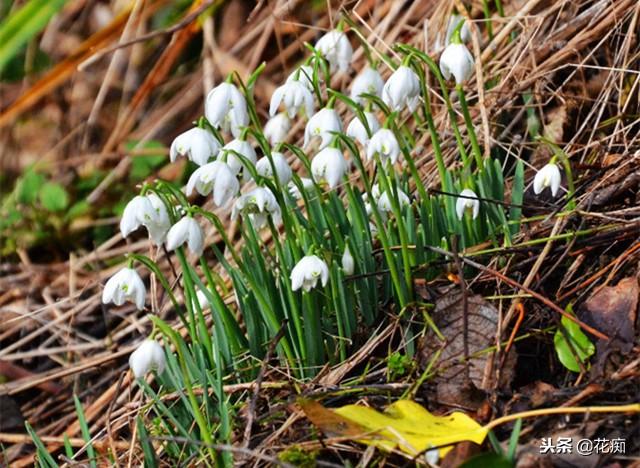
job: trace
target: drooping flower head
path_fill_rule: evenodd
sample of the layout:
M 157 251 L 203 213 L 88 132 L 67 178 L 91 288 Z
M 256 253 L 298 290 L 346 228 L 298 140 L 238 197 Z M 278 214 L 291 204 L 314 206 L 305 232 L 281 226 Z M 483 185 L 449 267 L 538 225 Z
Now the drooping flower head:
M 471 211 L 473 219 L 476 219 L 479 213 L 480 203 L 475 192 L 470 189 L 465 189 L 460 192 L 461 196 L 457 198 L 456 203 L 456 213 L 459 220 L 462 220 L 466 211 Z
M 249 117 L 246 100 L 243 94 L 239 91 L 237 87 L 231 83 L 223 82 L 208 93 L 205 103 L 205 116 L 211 125 L 218 127 L 225 131 L 231 131 L 234 137 L 238 137 L 242 131 L 249 123 Z
M 272 146 L 276 146 L 278 143 L 285 142 L 288 134 L 291 128 L 291 123 L 286 113 L 278 113 L 267 121 L 264 127 L 264 135 Z
M 346 135 L 356 140 L 362 145 L 366 147 L 370 139 L 369 134 L 363 123 L 358 116 L 355 116 L 347 126 Z M 366 111 L 363 113 L 372 136 L 380 129 L 380 125 L 375 115 L 371 112 Z
M 198 168 L 191 175 L 187 183 L 185 191 L 187 195 L 191 195 L 194 189 L 199 193 L 206 196 L 213 191 L 213 196 L 214 202 L 217 206 L 221 206 L 225 204 L 239 192 L 239 183 L 233 172 L 227 164 L 220 161 L 214 161 Z
M 352 84 L 350 98 L 364 106 L 365 99 L 363 95 L 366 94 L 382 97 L 384 82 L 379 72 L 375 69 L 371 67 L 365 67 L 362 71 L 355 79 Z
M 334 133 L 342 132 L 342 122 L 337 112 L 332 108 L 323 108 L 310 118 L 305 128 L 304 141 L 304 148 L 308 145 L 311 139 L 315 137 L 321 137 L 321 142 L 320 149 L 324 148 L 329 145 L 334 137 Z
M 439 65 L 443 76 L 446 81 L 453 77 L 457 85 L 461 85 L 471 77 L 473 73 L 475 64 L 473 56 L 464 44 L 458 43 L 450 43 L 445 49 L 441 55 Z
M 292 171 L 284 155 L 279 152 L 272 152 L 271 155 L 277 176 L 281 184 L 284 185 L 288 184 L 292 177 Z M 269 159 L 265 156 L 256 163 L 256 170 L 259 175 L 269 178 L 273 178 L 273 168 Z
M 420 95 L 420 84 L 419 79 L 415 72 L 407 66 L 400 65 L 389 78 L 383 87 L 382 96 L 383 101 L 389 106 L 392 111 L 400 111 L 406 107 L 412 112 L 416 109 Z
M 195 127 L 181 134 L 173 140 L 170 149 L 170 158 L 171 162 L 175 161 L 178 155 L 185 156 L 191 161 L 201 166 L 207 163 L 210 158 L 217 155 L 221 145 L 215 137 L 209 132 L 201 128 Z
M 541 193 L 545 188 L 550 188 L 553 197 L 555 197 L 560 187 L 561 179 L 560 168 L 554 163 L 549 163 L 537 172 L 534 178 L 533 188 L 536 195 Z
M 237 154 L 248 160 L 251 164 L 256 165 L 257 157 L 254 147 L 247 141 L 242 139 L 236 138 L 225 145 L 220 151 L 219 159 L 226 160 L 226 163 L 234 174 L 237 175 L 242 171 L 244 180 L 249 180 L 250 174 L 241 158 Z
M 166 207 L 160 198 L 154 192 L 147 195 L 139 195 L 134 197 L 125 207 L 120 223 L 120 229 L 123 237 L 127 237 L 132 232 L 136 230 L 141 226 L 145 226 L 149 232 L 149 236 L 156 245 L 161 245 L 164 241 L 166 233 L 170 227 L 170 223 Z
M 172 226 L 167 235 L 166 246 L 168 251 L 172 251 L 186 243 L 191 251 L 198 256 L 201 256 L 204 249 L 204 233 L 198 222 L 190 216 L 185 216 Z
M 260 229 L 266 225 L 270 215 L 276 225 L 281 219 L 281 210 L 276 198 L 269 188 L 257 187 L 249 192 L 240 196 L 235 202 L 232 211 L 231 218 L 236 219 L 239 214 L 248 216 L 252 224 L 256 229 Z
M 311 171 L 314 178 L 318 181 L 325 180 L 330 188 L 335 188 L 340 182 L 349 167 L 343 155 L 342 151 L 333 147 L 328 147 L 321 150 L 313 159 L 311 163 Z
M 353 49 L 346 35 L 343 31 L 333 30 L 328 32 L 317 41 L 315 48 L 329 63 L 329 68 L 332 73 L 338 70 L 343 73 L 348 72 L 353 54 Z
M 141 378 L 154 369 L 159 375 L 164 371 L 166 364 L 166 360 L 163 348 L 157 341 L 150 339 L 145 339 L 129 357 L 129 364 L 130 368 L 133 373 L 135 378 Z
M 126 266 L 120 270 L 107 281 L 103 290 L 102 299 L 103 304 L 113 303 L 117 306 L 121 306 L 127 301 L 134 303 L 139 311 L 144 309 L 146 289 L 142 280 L 135 270 Z
M 347 243 L 344 251 L 341 261 L 342 268 L 346 276 L 347 275 L 352 275 L 355 270 L 355 262 L 353 257 L 350 251 L 349 245 Z
M 292 284 L 292 290 L 296 291 L 302 288 L 306 293 L 317 286 L 318 281 L 320 281 L 323 287 L 327 284 L 329 277 L 329 271 L 326 263 L 317 256 L 315 255 L 310 255 L 304 257 L 296 264 L 291 273 L 290 277 Z
M 288 116 L 291 120 L 303 109 L 307 117 L 313 115 L 315 106 L 313 95 L 307 86 L 299 81 L 295 80 L 286 83 L 276 89 L 271 97 L 269 113 L 272 118 L 275 115 L 282 102 Z
M 366 154 L 368 160 L 373 160 L 376 154 L 377 154 L 383 164 L 389 159 L 393 165 L 397 162 L 400 152 L 400 148 L 397 140 L 393 132 L 389 129 L 381 128 L 374 133 L 367 145 Z

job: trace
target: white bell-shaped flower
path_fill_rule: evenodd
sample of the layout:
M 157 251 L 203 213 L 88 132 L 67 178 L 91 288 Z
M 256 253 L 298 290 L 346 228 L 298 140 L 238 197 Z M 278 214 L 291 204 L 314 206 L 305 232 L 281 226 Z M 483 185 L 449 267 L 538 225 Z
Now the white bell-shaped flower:
M 317 256 L 315 255 L 310 255 L 302 258 L 295 266 L 290 275 L 292 290 L 296 291 L 301 288 L 306 292 L 308 292 L 316 286 L 319 280 L 324 288 L 327 284 L 329 277 L 329 271 L 326 263 Z
M 225 131 L 231 131 L 234 137 L 238 137 L 245 126 L 249 125 L 249 117 L 246 100 L 243 94 L 239 91 L 237 87 L 231 83 L 223 82 L 208 93 L 205 103 L 205 116 L 211 125 L 218 127 Z
M 267 188 L 261 187 L 257 187 L 249 192 L 240 196 L 235 202 L 232 210 L 231 219 L 236 219 L 239 214 L 248 215 L 252 224 L 257 230 L 267 225 L 269 215 L 277 225 L 281 220 L 281 209 L 274 194 Z
M 120 223 L 120 229 L 123 237 L 127 237 L 132 232 L 136 230 L 141 226 L 146 227 L 152 240 L 157 246 L 164 242 L 164 237 L 170 226 L 169 220 L 166 208 L 161 199 L 153 193 L 146 196 L 140 195 L 134 197 L 125 207 Z
M 196 299 L 201 310 L 204 311 L 211 308 L 211 304 L 208 299 L 206 295 L 202 290 L 198 289 L 196 292 Z
M 371 67 L 366 67 L 361 72 L 354 80 L 351 87 L 351 91 L 350 95 L 351 99 L 363 105 L 364 105 L 365 98 L 360 96 L 364 94 L 368 94 L 382 97 L 382 93 L 384 85 L 385 84 L 383 78 L 377 70 Z
M 131 268 L 125 267 L 120 270 L 109 279 L 105 285 L 102 295 L 102 304 L 114 303 L 117 307 L 123 305 L 125 301 L 129 301 L 135 304 L 138 310 L 144 309 L 146 290 L 145 286 L 142 280 L 135 270 Z
M 358 141 L 361 145 L 366 147 L 370 140 L 370 137 L 365 126 L 358 116 L 355 116 L 347 126 L 346 135 Z M 380 125 L 375 115 L 371 112 L 366 112 L 365 110 L 364 114 L 367 124 L 372 135 L 376 133 L 380 129 Z
M 352 275 L 355 270 L 355 262 L 353 257 L 350 251 L 349 245 L 346 244 L 344 252 L 341 259 L 342 268 L 346 276 L 347 275 Z
M 470 189 L 465 189 L 460 192 L 461 197 L 458 197 L 456 201 L 456 213 L 459 220 L 463 219 L 465 211 L 470 210 L 472 213 L 472 218 L 476 219 L 479 213 L 480 203 L 475 192 Z M 462 198 L 464 197 L 472 197 L 470 198 Z
M 292 171 L 284 155 L 279 152 L 272 152 L 271 154 L 278 179 L 282 185 L 287 185 L 292 177 Z M 260 159 L 256 164 L 256 170 L 258 174 L 264 177 L 271 178 L 273 177 L 273 169 L 271 163 L 266 156 Z
M 308 145 L 311 138 L 319 136 L 321 139 L 320 149 L 324 148 L 330 144 L 334 136 L 334 133 L 342 132 L 342 122 L 337 112 L 331 108 L 323 108 L 311 117 L 307 123 L 305 128 L 304 141 L 304 148 Z
M 175 161 L 178 155 L 185 156 L 191 161 L 201 166 L 207 163 L 210 158 L 217 155 L 221 145 L 215 137 L 209 132 L 201 128 L 195 127 L 181 134 L 173 140 L 170 149 L 170 158 L 171 162 Z
M 389 106 L 392 111 L 399 111 L 407 107 L 411 113 L 416 109 L 420 95 L 420 84 L 419 79 L 415 72 L 408 66 L 400 65 L 388 79 L 383 88 L 382 95 L 383 101 Z
M 156 193 L 149 193 L 147 197 L 151 204 L 156 215 L 153 220 L 145 224 L 146 227 L 152 240 L 156 245 L 160 245 L 164 242 L 167 233 L 171 226 L 171 222 L 165 205 L 161 198 Z
M 247 140 L 235 139 L 228 143 L 221 149 L 219 159 L 224 161 L 226 157 L 226 163 L 234 174 L 237 175 L 242 171 L 245 180 L 248 180 L 249 172 L 245 167 L 245 163 L 235 154 L 237 153 L 249 161 L 255 166 L 257 160 L 257 156 L 254 148 Z
M 303 198 L 299 188 L 294 182 L 295 181 L 290 181 L 288 185 L 288 189 L 290 194 L 294 199 L 299 200 Z M 301 177 L 300 179 L 304 190 L 308 191 L 314 188 L 314 183 L 311 178 Z
M 151 339 L 145 339 L 129 357 L 129 366 L 135 378 L 142 378 L 150 371 L 155 370 L 159 376 L 164 371 L 166 364 L 166 360 L 163 347 L 156 341 Z
M 234 174 L 227 164 L 220 161 L 214 161 L 198 168 L 191 175 L 187 183 L 185 191 L 186 195 L 191 195 L 194 188 L 202 195 L 209 195 L 213 190 L 213 197 L 214 203 L 218 206 L 224 205 L 238 193 L 240 187 L 239 183 Z
M 453 37 L 453 33 L 455 29 L 458 25 L 460 21 L 465 21 L 460 30 L 460 37 L 463 43 L 468 43 L 471 39 L 471 33 L 468 25 L 465 20 L 462 16 L 457 14 L 453 14 L 450 18 L 446 33 L 445 45 L 449 45 L 452 41 Z
M 278 113 L 267 121 L 264 127 L 264 135 L 272 146 L 276 146 L 278 143 L 285 142 L 288 134 L 291 128 L 291 122 L 286 113 Z
M 158 218 L 147 196 L 137 195 L 127 203 L 124 209 L 120 224 L 121 233 L 123 237 L 127 237 L 132 232 L 138 229 L 142 225 Z
M 389 129 L 381 128 L 374 133 L 367 145 L 366 154 L 368 160 L 372 160 L 377 153 L 382 163 L 384 163 L 389 159 L 393 165 L 396 163 L 400 154 L 400 148 L 397 140 L 393 132 Z
M 321 150 L 313 159 L 311 163 L 311 171 L 314 178 L 318 181 L 325 180 L 330 188 L 335 188 L 340 182 L 349 167 L 343 155 L 342 151 L 333 147 L 328 147 Z
M 561 175 L 559 167 L 553 163 L 549 163 L 537 172 L 534 178 L 533 186 L 534 192 L 536 195 L 541 193 L 545 188 L 550 188 L 553 197 L 555 197 L 560 187 L 561 179 Z
M 294 81 L 298 81 L 306 86 L 309 90 L 313 92 L 314 88 L 313 79 L 313 75 L 314 71 L 312 66 L 308 65 L 302 65 L 297 69 L 292 72 L 288 77 L 286 81 L 288 83 Z M 318 75 L 318 79 L 320 79 L 320 75 Z
M 198 222 L 190 216 L 185 216 L 172 226 L 167 235 L 166 247 L 170 252 L 186 243 L 191 251 L 198 256 L 201 256 L 204 249 L 204 233 Z
M 377 204 L 378 210 L 385 214 L 392 213 L 392 204 L 391 199 L 388 192 L 385 192 L 381 194 L 377 200 Z M 397 192 L 398 202 L 401 209 L 405 206 L 410 205 L 410 199 L 408 195 L 403 191 L 397 187 Z
M 348 72 L 353 54 L 353 50 L 348 38 L 343 31 L 333 30 L 328 32 L 316 42 L 315 48 L 329 63 L 329 68 L 332 73 L 338 70 L 343 73 Z
M 271 98 L 269 113 L 272 118 L 275 115 L 281 103 L 284 105 L 288 116 L 293 119 L 303 108 L 307 117 L 313 115 L 315 107 L 313 95 L 307 86 L 299 81 L 295 80 L 286 83 L 275 90 Z
M 441 54 L 439 63 L 440 69 L 445 80 L 449 80 L 453 76 L 455 80 L 456 84 L 461 84 L 468 80 L 473 74 L 475 62 L 472 54 L 464 44 L 450 43 Z

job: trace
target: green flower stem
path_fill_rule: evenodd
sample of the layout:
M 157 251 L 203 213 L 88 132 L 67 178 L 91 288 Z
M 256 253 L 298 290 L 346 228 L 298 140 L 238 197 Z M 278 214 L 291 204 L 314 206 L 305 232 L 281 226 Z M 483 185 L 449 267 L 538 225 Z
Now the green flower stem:
M 403 44 L 398 48 L 408 54 L 413 54 L 425 63 L 434 75 L 435 75 L 441 89 L 450 118 L 454 134 L 463 164 L 466 168 L 468 165 L 468 155 L 457 122 L 457 116 L 453 108 L 446 83 L 445 82 L 438 66 L 433 59 L 423 52 L 411 46 Z M 426 100 L 427 94 L 424 94 L 424 100 Z
M 211 338 L 207 329 L 206 323 L 198 302 L 191 274 L 191 269 L 186 259 L 183 247 L 178 247 L 175 252 L 178 259 L 181 265 L 183 274 L 183 281 L 185 289 L 185 305 L 191 320 L 196 320 L 199 330 L 199 335 L 200 339 L 196 341 L 196 336 L 192 336 L 193 343 L 202 342 L 209 355 L 212 364 L 215 364 Z M 216 328 L 222 324 L 214 324 Z M 196 309 L 194 312 L 194 304 Z
M 393 254 L 386 231 L 386 227 L 372 195 L 371 184 L 359 153 L 353 142 L 345 136 L 340 135 L 343 142 L 351 152 L 354 161 L 360 173 L 368 197 L 371 202 L 371 206 L 374 218 L 378 231 L 378 237 L 383 247 L 384 256 L 388 266 L 390 275 L 397 295 L 400 308 L 404 308 L 409 301 L 405 283 L 400 281 L 400 278 Z
M 306 329 L 304 331 L 301 319 L 301 315 L 296 298 L 291 288 L 288 274 L 283 279 L 289 303 L 292 307 L 291 314 L 296 332 L 296 339 L 298 352 L 302 362 L 306 362 L 308 354 L 307 344 L 305 338 Z M 284 269 L 283 261 L 286 258 L 279 239 L 280 233 L 270 219 L 269 224 L 272 234 L 278 258 L 280 259 L 280 267 Z M 297 255 L 294 251 L 293 261 L 296 262 L 301 258 L 301 254 L 298 250 Z M 292 214 L 292 219 L 296 216 Z M 294 241 L 289 244 L 295 244 Z M 295 365 L 295 361 L 291 364 Z
M 411 270 L 412 264 L 408 248 L 409 242 L 407 236 L 407 231 L 402 214 L 402 211 L 400 206 L 397 188 L 397 184 L 392 184 L 378 155 L 375 156 L 377 166 L 379 169 L 378 173 L 380 182 L 384 191 L 388 194 L 394 216 L 395 216 L 401 244 L 401 254 L 404 267 L 404 278 L 410 301 L 412 297 L 412 274 Z
M 456 85 L 456 90 L 460 100 L 460 103 L 472 148 L 473 153 L 476 159 L 476 163 L 479 170 L 483 170 L 483 159 L 482 152 L 479 145 L 471 117 L 469 111 L 463 87 L 459 84 Z

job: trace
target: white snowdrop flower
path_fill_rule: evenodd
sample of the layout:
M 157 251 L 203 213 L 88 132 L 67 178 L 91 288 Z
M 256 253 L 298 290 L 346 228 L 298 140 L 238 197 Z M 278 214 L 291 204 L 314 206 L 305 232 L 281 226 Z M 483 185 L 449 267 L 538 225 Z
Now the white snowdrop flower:
M 257 187 L 249 192 L 240 196 L 235 202 L 232 210 L 231 219 L 235 220 L 239 214 L 248 215 L 252 224 L 256 229 L 260 229 L 266 225 L 268 221 L 268 216 L 271 216 L 275 224 L 281 222 L 281 209 L 274 194 L 269 189 L 262 187 Z
M 194 188 L 202 195 L 207 195 L 213 191 L 213 198 L 214 202 L 217 206 L 221 206 L 225 204 L 237 194 L 240 188 L 239 183 L 232 171 L 227 164 L 219 161 L 215 161 L 202 166 L 195 170 L 190 177 L 187 183 L 185 192 L 188 196 L 192 194 Z
M 120 224 L 121 233 L 123 237 L 127 237 L 132 232 L 138 229 L 142 225 L 153 220 L 158 219 L 149 199 L 145 196 L 137 195 L 127 203 L 124 209 Z
M 333 30 L 328 32 L 316 42 L 315 48 L 329 63 L 329 67 L 331 72 L 338 70 L 343 73 L 348 72 L 353 54 L 353 49 L 346 35 L 343 31 Z
M 277 177 L 282 185 L 288 184 L 292 177 L 292 171 L 284 155 L 278 152 L 272 152 L 271 154 L 275 168 Z M 273 177 L 273 169 L 271 163 L 266 156 L 260 159 L 256 164 L 256 170 L 258 174 L 264 177 L 271 178 Z
M 248 180 L 250 175 L 244 164 L 245 164 L 235 153 L 239 154 L 249 161 L 254 165 L 256 164 L 257 156 L 254 148 L 248 141 L 239 139 L 236 138 L 225 145 L 220 151 L 219 159 L 224 160 L 226 156 L 226 163 L 234 174 L 237 175 L 242 171 L 243 171 L 244 180 Z
M 416 109 L 420 95 L 420 84 L 419 79 L 415 72 L 410 68 L 402 65 L 396 69 L 392 75 L 388 79 L 383 88 L 382 95 L 383 101 L 390 107 L 392 111 L 401 111 L 405 106 L 412 112 Z
M 160 245 L 164 242 L 167 233 L 171 226 L 171 222 L 165 205 L 161 198 L 156 193 L 149 193 L 147 197 L 155 212 L 155 218 L 145 224 L 146 227 L 152 240 L 156 245 Z
M 264 127 L 264 135 L 272 146 L 276 146 L 278 143 L 285 142 L 287 136 L 291 128 L 291 123 L 286 113 L 278 113 L 267 121 Z
M 316 286 L 319 279 L 323 287 L 327 284 L 329 277 L 329 271 L 326 263 L 317 256 L 316 255 L 304 256 L 297 264 L 296 264 L 291 273 L 290 277 L 292 284 L 292 290 L 296 291 L 301 288 L 306 292 L 308 292 Z
M 348 244 L 346 244 L 345 249 L 343 255 L 341 259 L 342 268 L 345 274 L 349 276 L 353 274 L 355 270 L 355 263 Z
M 238 137 L 245 126 L 249 125 L 249 117 L 246 100 L 243 94 L 239 91 L 237 87 L 231 83 L 223 82 L 208 93 L 205 103 L 205 116 L 211 125 L 215 127 L 219 127 L 225 131 L 231 131 L 234 137 Z
M 141 378 L 154 369 L 158 374 L 162 374 L 166 365 L 166 360 L 163 347 L 156 341 L 151 339 L 145 339 L 129 357 L 129 366 L 135 378 Z
M 383 192 L 377 200 L 377 204 L 378 210 L 386 214 L 391 213 L 392 211 L 392 204 L 388 192 Z M 408 195 L 398 188 L 397 191 L 398 200 L 400 208 L 402 208 L 405 206 L 410 205 L 410 199 Z
M 366 67 L 361 72 L 354 80 L 351 87 L 351 91 L 350 95 L 351 99 L 363 105 L 364 105 L 365 98 L 361 97 L 364 93 L 381 97 L 384 85 L 384 82 L 379 72 L 375 69 L 371 67 Z
M 209 158 L 217 155 L 221 145 L 215 137 L 209 132 L 201 128 L 195 127 L 181 134 L 173 140 L 170 149 L 170 158 L 171 162 L 175 161 L 178 155 L 185 156 L 191 161 L 201 166 L 207 163 Z
M 131 268 L 125 267 L 120 270 L 109 279 L 105 285 L 102 295 L 102 304 L 114 303 L 117 307 L 123 305 L 125 301 L 129 301 L 135 304 L 138 310 L 144 309 L 146 290 L 145 286 L 142 280 L 135 270 Z
M 275 115 L 281 103 L 284 105 L 288 116 L 293 119 L 303 108 L 307 117 L 313 115 L 315 107 L 313 95 L 306 85 L 296 80 L 286 83 L 276 89 L 271 97 L 269 113 L 272 118 Z
M 464 21 L 460 31 L 460 36 L 463 43 L 468 43 L 471 39 L 471 33 L 468 24 L 462 16 L 457 14 L 453 14 L 450 18 L 446 33 L 445 45 L 449 45 L 452 41 L 453 32 L 458 25 L 460 21 Z
M 321 139 L 320 149 L 324 148 L 330 144 L 334 136 L 334 133 L 342 132 L 342 123 L 338 114 L 334 109 L 328 108 L 323 108 L 313 115 L 306 124 L 304 138 L 304 148 L 308 145 L 311 138 L 319 136 Z
M 185 216 L 172 226 L 167 235 L 166 246 L 169 251 L 172 251 L 186 243 L 191 251 L 198 256 L 202 255 L 204 248 L 204 233 L 198 222 L 190 216 Z
M 297 185 L 291 180 L 288 185 L 288 189 L 290 194 L 294 199 L 298 200 L 302 199 L 302 194 L 299 189 Z M 314 188 L 314 181 L 310 178 L 302 177 L 300 178 L 304 191 L 308 191 Z
M 461 84 L 468 80 L 473 74 L 475 62 L 473 56 L 464 44 L 450 43 L 441 54 L 439 63 L 440 69 L 445 80 L 449 80 L 453 76 L 457 85 Z
M 196 300 L 197 300 L 201 310 L 204 311 L 211 308 L 211 305 L 206 295 L 202 290 L 198 289 L 196 293 Z
M 389 159 L 393 165 L 397 162 L 400 152 L 400 148 L 397 140 L 393 132 L 389 129 L 381 128 L 375 132 L 366 147 L 366 155 L 368 160 L 372 160 L 377 153 L 384 164 Z
M 343 154 L 338 148 L 328 147 L 321 150 L 313 159 L 311 163 L 311 171 L 314 178 L 319 181 L 324 179 L 331 189 L 335 188 L 340 182 L 347 170 L 348 166 Z
M 370 139 L 369 135 L 363 123 L 356 115 L 347 126 L 346 135 L 356 140 L 362 145 L 366 147 Z M 370 131 L 373 136 L 380 128 L 380 125 L 375 115 L 371 112 L 366 112 L 365 110 L 364 114 Z
M 298 81 L 306 86 L 310 91 L 314 90 L 313 78 L 314 70 L 312 66 L 308 65 L 302 65 L 297 69 L 292 72 L 288 77 L 286 81 L 288 83 L 294 81 Z M 318 75 L 318 79 L 320 80 L 320 75 Z
M 461 191 L 460 195 L 464 197 L 474 197 L 472 198 L 466 198 L 458 197 L 456 203 L 456 212 L 459 220 L 463 219 L 466 210 L 471 210 L 473 219 L 476 219 L 479 213 L 480 203 L 475 192 L 470 189 L 465 189 Z
M 555 163 L 548 163 L 535 174 L 533 185 L 534 192 L 536 195 L 541 193 L 545 188 L 550 188 L 553 197 L 555 197 L 560 187 L 561 179 L 560 169 Z
M 156 194 L 151 194 L 147 196 L 139 195 L 134 197 L 125 207 L 120 223 L 120 229 L 123 237 L 127 237 L 132 232 L 138 229 L 141 225 L 146 227 L 152 240 L 157 245 L 164 243 L 164 237 L 170 226 L 167 212 L 163 202 Z

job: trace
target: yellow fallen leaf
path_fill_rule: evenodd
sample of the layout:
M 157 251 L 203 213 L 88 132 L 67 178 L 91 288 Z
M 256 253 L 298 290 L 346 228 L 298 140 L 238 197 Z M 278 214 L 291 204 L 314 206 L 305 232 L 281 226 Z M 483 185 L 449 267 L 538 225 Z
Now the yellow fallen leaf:
M 399 449 L 408 454 L 414 456 L 433 447 L 439 447 L 439 455 L 444 457 L 454 444 L 461 441 L 470 441 L 481 444 L 486 436 L 488 430 L 462 412 L 456 412 L 446 416 L 435 416 L 420 405 L 410 400 L 399 400 L 392 404 L 382 413 L 368 407 L 359 405 L 349 405 L 333 410 L 326 409 L 319 404 L 304 399 L 300 404 L 307 417 L 324 432 L 336 436 L 346 436 L 358 441 L 387 450 Z M 342 423 L 337 423 L 336 415 L 340 416 Z
M 527 411 L 504 416 L 482 426 L 464 413 L 455 412 L 445 416 L 435 416 L 420 405 L 410 400 L 399 400 L 391 404 L 383 413 L 363 405 L 348 405 L 331 411 L 315 401 L 301 398 L 298 402 L 308 419 L 328 436 L 335 437 L 342 437 L 378 447 L 388 451 L 399 449 L 413 457 L 434 447 L 438 447 L 439 456 L 443 457 L 457 442 L 470 441 L 481 444 L 490 430 L 502 424 L 520 419 L 557 414 L 632 413 L 640 413 L 640 403 L 612 406 L 573 407 L 547 408 Z

